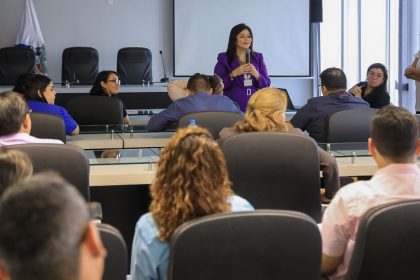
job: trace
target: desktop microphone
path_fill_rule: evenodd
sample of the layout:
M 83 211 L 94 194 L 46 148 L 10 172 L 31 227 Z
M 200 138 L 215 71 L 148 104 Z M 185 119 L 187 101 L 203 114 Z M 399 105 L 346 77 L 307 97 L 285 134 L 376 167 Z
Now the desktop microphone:
M 163 83 L 169 82 L 169 79 L 167 78 L 165 65 L 163 57 L 163 53 L 161 49 L 159 52 L 161 57 L 162 65 L 163 65 L 164 79 L 163 77 L 160 81 Z

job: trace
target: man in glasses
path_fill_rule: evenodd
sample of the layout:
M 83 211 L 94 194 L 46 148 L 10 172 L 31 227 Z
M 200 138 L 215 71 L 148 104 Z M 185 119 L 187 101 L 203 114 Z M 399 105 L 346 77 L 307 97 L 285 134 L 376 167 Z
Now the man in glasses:
M 0 147 L 10 145 L 30 143 L 48 143 L 63 144 L 62 141 L 54 139 L 42 139 L 31 136 L 29 134 L 31 130 L 31 124 L 30 111 L 28 105 L 18 92 L 9 91 L 0 93 Z

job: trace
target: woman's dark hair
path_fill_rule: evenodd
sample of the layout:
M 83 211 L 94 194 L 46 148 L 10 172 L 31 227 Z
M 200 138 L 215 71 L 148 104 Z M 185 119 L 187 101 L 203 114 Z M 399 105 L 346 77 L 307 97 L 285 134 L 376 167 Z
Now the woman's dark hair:
M 11 90 L 21 94 L 25 94 L 27 90 L 30 86 L 31 78 L 32 80 L 34 76 L 35 78 L 35 74 L 31 73 L 25 73 L 20 75 L 16 81 L 13 89 Z
M 387 91 L 387 87 L 388 73 L 387 69 L 383 64 L 379 63 L 375 63 L 371 65 L 370 65 L 367 70 L 367 75 L 369 74 L 370 70 L 375 69 L 373 68 L 381 69 L 383 73 L 383 76 L 384 80 L 382 84 L 373 90 Z
M 252 31 L 250 27 L 243 23 L 239 23 L 241 24 L 236 25 L 232 28 L 230 32 L 228 44 L 227 51 L 226 51 L 228 59 L 228 63 L 231 64 L 236 55 L 236 38 L 239 33 L 246 29 L 250 32 L 251 37 L 253 40 L 253 35 Z M 251 52 L 251 55 L 253 55 L 253 42 L 252 40 L 250 48 Z
M 26 100 L 33 100 L 40 101 L 46 103 L 48 103 L 44 95 L 44 92 L 52 80 L 48 77 L 44 75 L 36 74 L 30 79 L 29 79 L 26 85 L 26 91 L 24 92 Z
M 90 94 L 93 95 L 106 95 L 103 88 L 101 84 L 101 82 L 106 82 L 111 74 L 114 74 L 118 76 L 119 77 L 118 73 L 114 71 L 110 70 L 106 70 L 98 73 L 98 74 L 92 88 L 91 87 Z

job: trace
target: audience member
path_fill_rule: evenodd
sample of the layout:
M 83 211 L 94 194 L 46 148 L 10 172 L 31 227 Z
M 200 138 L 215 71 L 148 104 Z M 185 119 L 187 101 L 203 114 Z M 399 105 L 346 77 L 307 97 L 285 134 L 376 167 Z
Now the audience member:
M 321 85 L 321 89 L 323 96 L 316 97 L 309 99 L 307 104 L 302 107 L 292 118 L 290 122 L 296 127 L 308 132 L 310 136 L 318 142 L 326 142 L 326 133 L 325 126 L 328 116 L 335 112 L 348 109 L 361 108 L 368 108 L 370 104 L 360 98 L 354 96 L 350 93 L 346 92 L 347 82 L 346 75 L 341 69 L 335 68 L 329 68 L 320 73 Z
M 150 211 L 141 217 L 137 223 L 132 247 L 131 266 L 132 280 L 155 279 L 167 279 L 167 274 L 169 255 L 169 241 L 175 229 L 184 222 L 210 214 L 237 211 L 253 210 L 252 206 L 245 200 L 233 194 L 231 189 L 225 162 L 222 152 L 207 130 L 199 127 L 188 127 L 179 130 L 170 140 L 161 153 L 155 180 L 150 189 L 152 200 Z
M 108 70 L 106 71 L 101 71 L 97 76 L 93 86 L 90 91 L 90 95 L 103 96 L 107 96 L 115 98 L 119 98 L 117 96 L 120 90 L 121 81 L 119 77 L 117 72 Z M 123 112 L 124 124 L 130 124 L 129 118 L 125 106 L 123 102 Z
M 175 80 L 168 83 L 168 94 L 172 101 L 178 100 L 178 99 L 189 96 L 189 92 L 187 88 L 188 80 Z M 221 95 L 223 94 L 224 85 L 222 80 L 219 76 L 215 74 L 215 75 L 209 77 L 210 86 L 213 90 L 212 94 L 216 94 Z
M 420 49 L 415 55 L 415 57 L 411 65 L 405 69 L 405 71 L 404 75 L 409 79 L 411 79 L 415 81 L 416 85 L 416 112 L 420 112 Z
M 34 112 L 48 113 L 51 114 L 56 115 L 63 119 L 67 135 L 75 135 L 79 134 L 79 129 L 78 125 L 74 120 L 68 113 L 66 109 L 60 106 L 54 104 L 56 92 L 54 90 L 52 81 L 49 77 L 38 74 L 32 75 L 34 76 L 27 75 L 25 80 L 25 77 L 19 78 L 14 89 L 23 90 L 19 92 L 24 95 L 30 108 Z
M 8 149 L 2 148 L 4 149 L 0 149 L 0 198 L 8 187 L 17 183 L 22 180 L 29 178 L 33 172 L 33 168 L 32 163 L 28 156 L 22 152 L 18 150 Z
M 238 122 L 231 128 L 224 128 L 220 133 L 221 138 L 218 143 L 220 143 L 233 134 L 244 133 L 258 131 L 275 131 L 304 135 L 302 131 L 293 127 L 290 123 L 286 123 L 285 113 L 287 105 L 287 99 L 286 94 L 284 91 L 274 88 L 265 88 L 258 91 L 252 95 L 248 103 L 246 111 L 243 120 Z M 321 170 L 323 173 L 323 181 L 325 189 L 325 197 L 328 199 L 323 198 L 324 201 L 333 197 L 333 196 L 339 188 L 339 180 L 338 167 L 335 159 L 326 152 L 318 147 Z
M 31 86 L 31 81 L 35 76 L 35 74 L 28 72 L 27 73 L 21 74 L 16 81 L 13 89 L 11 90 L 19 93 L 24 97 L 25 94 Z
M 379 63 L 374 63 L 368 67 L 366 81 L 361 82 L 352 87 L 349 92 L 358 97 L 362 98 L 369 103 L 371 108 L 375 108 L 379 109 L 390 104 L 390 97 L 387 88 L 388 72 L 386 68 L 383 64 Z
M 54 139 L 40 139 L 29 135 L 31 128 L 30 110 L 24 99 L 17 93 L 12 91 L 0 93 L 0 147 L 8 145 L 31 143 L 51 143 L 62 144 L 62 141 Z
M 230 98 L 240 106 L 241 111 L 245 112 L 246 106 L 251 95 L 259 89 L 270 86 L 271 82 L 269 78 L 267 69 L 262 54 L 253 51 L 253 34 L 251 28 L 245 24 L 241 23 L 236 25 L 231 29 L 228 42 L 227 52 L 219 53 L 217 59 L 217 63 L 214 69 L 214 73 L 221 77 L 225 86 L 224 90 L 224 94 Z
M 7 190 L 0 201 L 0 278 L 10 280 L 42 280 L 46 279 L 63 280 L 101 280 L 106 252 L 101 241 L 95 224 L 89 222 L 89 213 L 86 203 L 76 189 L 54 173 L 45 173 L 34 176 L 30 179 L 13 186 Z
M 343 279 L 346 273 L 351 258 L 355 243 L 357 230 L 360 219 L 367 210 L 380 204 L 407 199 L 420 199 L 420 171 L 416 163 L 416 154 L 420 152 L 419 131 L 419 124 L 415 117 L 404 108 L 391 106 L 381 108 L 371 121 L 371 137 L 368 142 L 369 149 L 379 169 L 370 180 L 356 182 L 344 187 L 339 190 L 324 213 L 321 229 L 323 248 L 322 271 L 330 274 L 328 279 Z
M 210 85 L 208 77 L 201 74 L 197 73 L 188 80 L 187 87 L 189 94 L 189 96 L 179 99 L 169 105 L 167 109 L 152 117 L 149 121 L 147 128 L 150 131 L 163 131 L 172 124 L 175 124 L 184 115 L 188 113 L 204 111 L 217 111 L 240 112 L 238 108 L 228 97 L 221 95 L 212 95 L 213 91 Z

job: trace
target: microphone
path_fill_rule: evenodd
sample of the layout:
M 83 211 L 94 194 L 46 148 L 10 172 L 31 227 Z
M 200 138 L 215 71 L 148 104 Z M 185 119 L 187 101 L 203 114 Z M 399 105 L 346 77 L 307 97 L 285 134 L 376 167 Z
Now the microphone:
M 248 47 L 245 51 L 246 52 L 245 59 L 246 64 L 250 63 L 250 55 L 251 51 Z M 247 80 L 251 79 L 250 78 L 250 75 L 247 73 L 244 74 L 244 79 Z
M 165 65 L 163 57 L 163 53 L 161 49 L 159 52 L 161 57 L 162 65 L 163 65 L 164 79 L 163 77 L 160 81 L 163 83 L 169 82 L 169 79 L 167 78 Z
M 246 50 L 246 64 L 250 63 L 250 57 L 251 51 L 248 47 Z
M 355 85 L 362 88 L 364 87 L 368 87 L 367 86 L 368 83 L 365 81 L 361 82 L 359 82 L 359 83 Z

